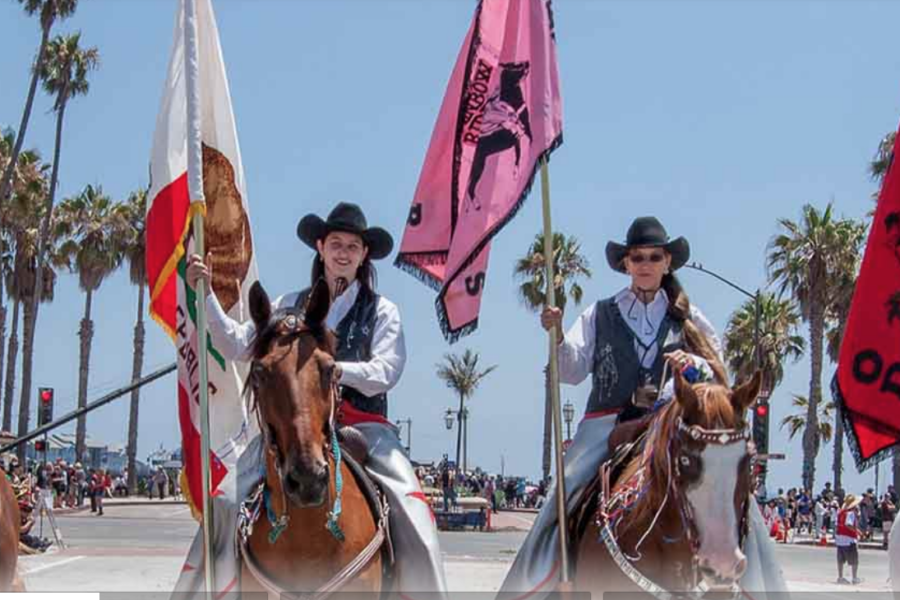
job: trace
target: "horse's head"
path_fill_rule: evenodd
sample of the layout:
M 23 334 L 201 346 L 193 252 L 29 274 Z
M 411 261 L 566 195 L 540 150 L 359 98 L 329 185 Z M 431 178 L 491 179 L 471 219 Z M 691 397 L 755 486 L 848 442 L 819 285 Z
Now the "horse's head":
M 257 332 L 253 345 L 253 356 L 248 383 L 253 393 L 253 400 L 270 459 L 269 465 L 275 469 L 287 498 L 298 507 L 322 506 L 327 496 L 329 479 L 327 449 L 337 400 L 335 386 L 334 336 L 324 324 L 330 305 L 330 293 L 324 281 L 319 281 L 311 291 L 304 311 L 278 309 L 273 312 L 269 298 L 260 283 L 254 283 L 249 296 L 250 312 Z
M 745 417 L 747 409 L 759 394 L 761 378 L 758 372 L 747 382 L 731 390 L 719 385 L 707 384 L 689 385 L 677 370 L 675 376 L 675 394 L 677 401 L 672 407 L 675 426 L 672 432 L 669 460 L 673 461 L 674 488 L 681 494 L 682 512 L 694 546 L 696 564 L 704 579 L 714 587 L 735 584 L 746 570 L 747 560 L 741 549 L 741 542 L 749 522 L 748 510 L 751 499 L 751 473 L 752 445 L 749 441 Z

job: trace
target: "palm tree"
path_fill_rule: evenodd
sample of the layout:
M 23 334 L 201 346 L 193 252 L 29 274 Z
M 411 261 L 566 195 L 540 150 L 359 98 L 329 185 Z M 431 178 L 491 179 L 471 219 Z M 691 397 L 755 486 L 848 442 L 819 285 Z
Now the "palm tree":
M 846 232 L 851 238 L 847 241 L 848 251 L 841 255 L 842 264 L 835 265 L 836 281 L 827 314 L 829 325 L 826 335 L 826 348 L 827 354 L 832 363 L 837 364 L 839 360 L 840 349 L 849 315 L 856 282 L 862 258 L 862 249 L 867 231 L 865 223 L 855 223 L 855 226 L 849 227 Z M 838 412 L 835 419 L 833 457 L 833 486 L 835 490 L 842 489 L 844 432 L 842 415 Z
M 787 299 L 780 299 L 770 293 L 763 293 L 760 297 L 760 353 L 761 363 L 759 367 L 763 376 L 763 389 L 772 392 L 783 380 L 785 362 L 790 359 L 795 363 L 804 353 L 804 338 L 797 333 L 801 319 L 795 303 Z M 756 304 L 754 300 L 748 300 L 732 314 L 725 332 L 724 354 L 730 370 L 737 381 L 750 378 L 757 368 L 755 334 Z
M 4 381 L 2 430 L 11 431 L 15 368 L 18 351 L 18 326 L 21 302 L 30 298 L 23 293 L 29 285 L 27 279 L 29 273 L 34 273 L 28 267 L 35 256 L 37 245 L 37 233 L 47 191 L 48 166 L 40 161 L 40 157 L 35 150 L 20 153 L 19 164 L 14 178 L 13 195 L 0 211 L 2 222 L 3 251 L 0 277 L 14 306 L 8 343 L 6 373 Z M 49 294 L 52 298 L 52 286 Z M 48 300 L 49 296 L 41 299 Z
M 62 241 L 60 248 L 60 264 L 64 264 L 70 271 L 78 276 L 79 286 L 85 293 L 84 312 L 79 332 L 80 346 L 78 408 L 86 407 L 90 364 L 90 355 L 94 330 L 91 312 L 93 296 L 104 280 L 120 266 L 123 259 L 123 239 L 128 232 L 120 212 L 116 211 L 111 198 L 103 193 L 102 188 L 88 185 L 79 195 L 64 200 L 60 205 L 56 233 Z M 84 457 L 86 434 L 86 416 L 82 415 L 78 420 L 76 430 L 76 460 L 81 461 Z
M 147 282 L 145 266 L 145 225 L 147 190 L 141 189 L 132 193 L 126 203 L 117 205 L 116 210 L 120 213 L 122 222 L 127 224 L 124 252 L 125 258 L 128 262 L 131 283 L 138 287 L 137 317 L 134 332 L 133 370 L 132 381 L 140 379 L 142 372 L 145 332 L 143 319 L 144 301 L 144 289 Z M 131 494 L 137 493 L 137 470 L 136 463 L 140 388 L 135 388 L 131 394 L 127 449 L 128 489 Z
M 592 275 L 587 258 L 580 253 L 580 244 L 574 236 L 568 237 L 557 231 L 553 236 L 553 259 L 555 296 L 558 308 L 564 310 L 569 297 L 579 306 L 583 297 L 583 290 L 578 282 L 581 277 L 590 278 Z M 546 304 L 546 263 L 544 257 L 544 236 L 540 232 L 535 238 L 526 255 L 518 260 L 514 268 L 514 277 L 521 281 L 518 290 L 521 301 L 531 310 L 535 312 L 540 311 Z M 542 468 L 544 480 L 548 478 L 551 470 L 552 448 L 552 408 L 549 373 L 545 367 L 545 400 Z
M 21 438 L 28 430 L 30 415 L 30 396 L 24 391 L 30 388 L 31 364 L 25 360 L 33 354 L 34 331 L 37 315 L 37 307 L 31 304 L 36 297 L 40 303 L 53 302 L 57 276 L 54 267 L 57 257 L 57 240 L 51 237 L 45 244 L 42 261 L 38 261 L 39 234 L 44 218 L 44 213 L 47 209 L 45 198 L 49 190 L 45 191 L 32 206 L 30 216 L 25 216 L 19 221 L 22 225 L 17 235 L 16 250 L 13 276 L 9 286 L 14 300 L 21 304 L 23 336 L 22 355 L 22 388 L 20 398 L 18 421 L 18 434 Z M 9 400 L 7 405 L 12 406 L 12 387 L 15 379 L 7 370 L 6 393 Z M 21 445 L 18 452 L 20 462 L 24 461 L 25 446 Z M 15 362 L 11 353 L 7 363 L 8 370 L 10 364 Z M 55 223 L 57 219 L 54 214 L 51 218 L 51 223 Z M 30 331 L 32 336 L 26 335 Z
M 804 206 L 800 223 L 783 218 L 778 220 L 781 231 L 769 244 L 767 260 L 770 282 L 779 286 L 779 295 L 789 292 L 799 305 L 803 320 L 809 324 L 809 347 L 811 354 L 811 370 L 808 412 L 803 440 L 804 455 L 803 470 L 803 484 L 806 489 L 814 489 L 815 461 L 820 445 L 820 438 L 816 433 L 818 429 L 818 409 L 822 399 L 821 378 L 823 363 L 823 344 L 828 309 L 832 304 L 836 289 L 841 281 L 841 271 L 849 261 L 844 257 L 855 250 L 851 247 L 858 224 L 853 220 L 837 219 L 832 216 L 832 206 L 830 202 L 822 213 L 809 204 Z
M 483 379 L 495 369 L 496 365 L 480 370 L 478 366 L 479 354 L 467 348 L 462 356 L 449 353 L 445 355 L 443 363 L 437 365 L 437 376 L 459 395 L 460 401 L 458 414 L 459 424 L 456 458 L 457 468 L 461 464 L 463 471 L 467 471 L 467 458 L 464 439 L 465 431 L 467 427 L 467 411 L 465 403 L 473 394 Z M 460 464 L 460 447 L 463 448 L 463 458 Z
M 41 64 L 40 74 L 44 90 L 55 97 L 54 107 L 57 117 L 54 156 L 49 188 L 38 237 L 37 264 L 44 265 L 50 238 L 50 227 L 58 178 L 64 116 L 67 103 L 74 97 L 87 94 L 89 90 L 87 74 L 98 66 L 99 54 L 96 48 L 80 48 L 80 32 L 67 36 L 58 36 L 49 42 L 46 59 Z M 23 338 L 22 385 L 20 400 L 19 429 L 18 433 L 20 437 L 28 431 L 34 338 L 38 313 L 39 296 L 34 293 L 27 303 L 26 313 L 32 316 L 23 323 Z M 44 269 L 37 269 L 34 290 L 42 290 Z
M 784 417 L 781 422 L 781 429 L 788 427 L 789 439 L 793 439 L 800 431 L 806 432 L 812 430 L 807 427 L 810 402 L 806 396 L 793 394 L 792 406 L 799 412 Z M 812 431 L 817 432 L 818 443 L 826 443 L 830 441 L 833 433 L 832 420 L 835 409 L 834 403 L 830 401 L 819 406 L 817 412 L 816 427 Z
M 32 68 L 32 74 L 25 106 L 17 135 L 10 154 L 10 160 L 5 166 L 0 183 L 0 207 L 11 191 L 13 177 L 24 140 L 36 92 L 38 82 L 47 56 L 46 52 L 52 27 L 57 20 L 65 19 L 73 14 L 77 5 L 77 0 L 18 0 L 29 16 L 40 15 L 41 38 L 35 62 Z
M 896 131 L 892 131 L 884 136 L 880 142 L 875 156 L 871 162 L 869 168 L 870 177 L 879 184 L 879 189 L 893 160 L 893 150 L 896 139 Z M 876 199 L 879 192 L 875 192 Z

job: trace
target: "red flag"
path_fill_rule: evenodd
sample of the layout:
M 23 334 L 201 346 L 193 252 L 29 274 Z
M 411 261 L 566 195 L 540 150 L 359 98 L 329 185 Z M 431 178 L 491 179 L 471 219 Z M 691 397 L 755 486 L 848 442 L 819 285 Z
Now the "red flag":
M 562 119 L 551 4 L 549 0 L 481 0 L 450 79 L 416 190 L 396 265 L 440 291 L 436 303 L 443 334 L 452 342 L 476 329 L 485 280 L 491 240 L 516 213 L 530 190 L 538 166 L 562 141 Z
M 891 163 L 884 179 L 858 279 L 840 352 L 838 370 L 832 383 L 832 390 L 847 431 L 851 449 L 859 469 L 863 470 L 885 458 L 889 450 L 900 441 L 900 174 L 892 167 L 898 148 L 895 141 Z

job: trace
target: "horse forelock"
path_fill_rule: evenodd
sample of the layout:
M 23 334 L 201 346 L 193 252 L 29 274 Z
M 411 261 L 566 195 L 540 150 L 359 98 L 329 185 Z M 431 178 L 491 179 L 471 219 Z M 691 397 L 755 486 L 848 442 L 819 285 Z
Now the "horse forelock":
M 278 331 L 278 326 L 287 318 L 292 316 L 302 321 L 303 317 L 302 310 L 291 307 L 277 309 L 263 328 L 258 328 L 251 340 L 248 354 L 252 361 L 250 370 L 244 382 L 243 393 L 250 409 L 254 409 L 252 389 L 252 382 L 254 377 L 252 364 L 262 360 L 271 352 L 271 348 L 274 341 L 285 334 Z M 318 328 L 311 328 L 304 323 L 299 328 L 288 335 L 298 338 L 305 333 L 312 334 L 316 341 L 318 348 L 334 357 L 336 349 L 336 339 L 333 333 L 324 325 Z

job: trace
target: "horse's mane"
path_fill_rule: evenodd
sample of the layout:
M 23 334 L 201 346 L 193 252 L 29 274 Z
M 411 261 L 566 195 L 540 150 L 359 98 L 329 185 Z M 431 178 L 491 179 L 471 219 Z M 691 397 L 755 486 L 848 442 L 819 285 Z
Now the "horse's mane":
M 673 460 L 678 447 L 678 422 L 685 412 L 682 406 L 674 397 L 652 417 L 649 425 L 642 449 L 625 471 L 623 478 L 639 469 L 645 469 L 645 485 L 627 519 L 628 523 L 650 523 L 662 506 L 674 472 Z M 706 429 L 740 427 L 744 415 L 736 415 L 730 400 L 730 389 L 717 384 L 697 384 L 693 388 L 699 400 L 697 425 Z

